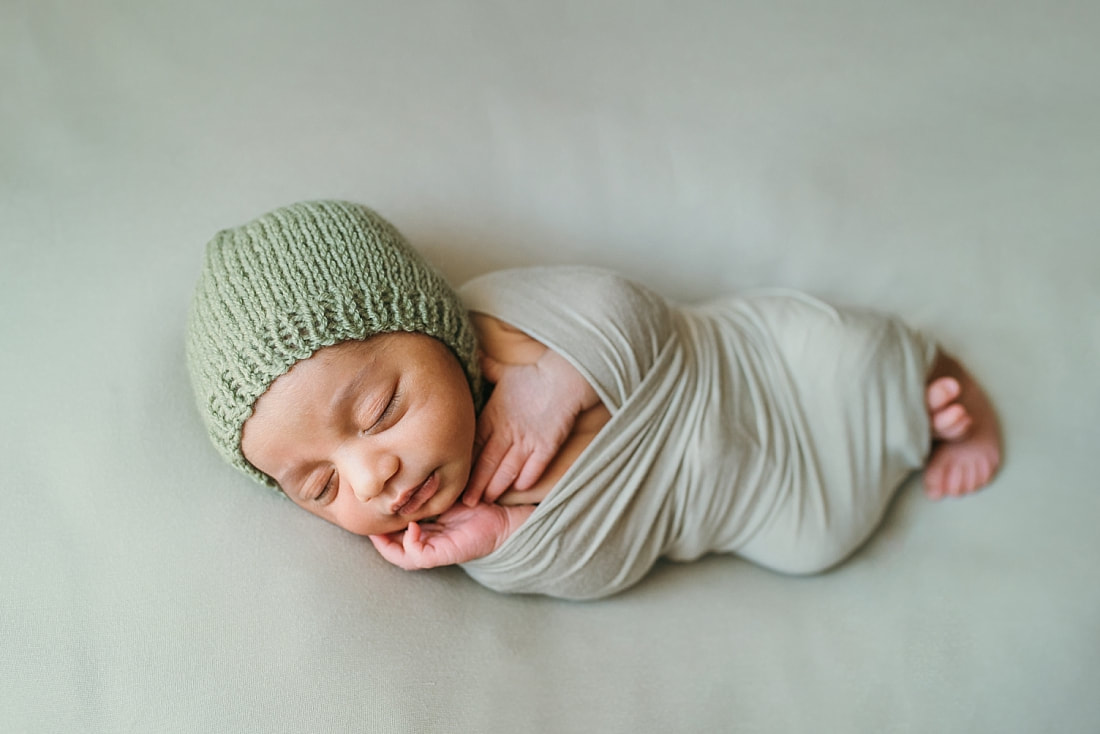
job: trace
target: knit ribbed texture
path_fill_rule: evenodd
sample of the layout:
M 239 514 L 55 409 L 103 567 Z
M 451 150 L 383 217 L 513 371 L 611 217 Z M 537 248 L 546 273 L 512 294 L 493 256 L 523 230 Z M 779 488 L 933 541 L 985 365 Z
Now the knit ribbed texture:
M 404 239 L 395 228 L 375 212 L 358 204 L 335 201 L 301 202 L 270 212 L 240 227 L 219 232 L 207 246 L 204 263 L 194 295 L 188 328 L 187 361 L 198 406 L 214 446 L 231 464 L 266 485 L 277 488 L 275 481 L 252 466 L 241 453 L 241 431 L 257 400 L 277 377 L 321 348 L 350 340 L 363 340 L 377 334 L 401 331 L 427 334 L 440 340 L 454 352 L 465 370 L 476 404 L 480 405 L 481 386 L 474 333 L 466 311 L 453 289 Z

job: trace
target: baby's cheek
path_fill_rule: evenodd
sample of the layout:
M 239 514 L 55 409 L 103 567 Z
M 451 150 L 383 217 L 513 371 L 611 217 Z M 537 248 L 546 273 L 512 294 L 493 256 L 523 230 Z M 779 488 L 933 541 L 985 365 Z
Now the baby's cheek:
M 356 535 L 363 536 L 386 534 L 406 529 L 408 522 L 398 517 L 383 518 L 367 516 L 364 512 L 365 506 L 356 499 L 357 508 L 341 508 L 335 511 L 316 511 L 312 513 L 332 524 Z

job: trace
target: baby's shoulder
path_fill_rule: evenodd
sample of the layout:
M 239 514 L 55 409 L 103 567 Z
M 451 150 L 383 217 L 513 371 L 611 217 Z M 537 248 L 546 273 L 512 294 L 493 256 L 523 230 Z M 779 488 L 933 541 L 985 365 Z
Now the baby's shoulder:
M 498 318 L 477 312 L 471 312 L 470 316 L 476 333 L 481 351 L 493 359 L 506 364 L 530 364 L 537 361 L 548 348 L 518 328 Z

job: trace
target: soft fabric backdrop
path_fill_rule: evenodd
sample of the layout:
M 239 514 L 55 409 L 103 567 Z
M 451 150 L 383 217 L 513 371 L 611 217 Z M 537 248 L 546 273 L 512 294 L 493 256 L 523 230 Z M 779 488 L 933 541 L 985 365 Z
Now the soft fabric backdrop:
M 0 729 L 7 731 L 425 731 L 1084 732 L 1100 726 L 1100 489 L 1097 470 L 1100 355 L 1100 5 L 1087 2 L 642 1 L 188 2 L 5 0 L 0 4 L 0 416 Z M 695 299 L 752 285 L 781 285 L 896 311 L 937 334 L 983 378 L 1003 413 L 1008 459 L 995 485 L 970 500 L 933 504 L 922 499 L 917 478 L 902 488 L 882 530 L 849 564 L 819 578 L 781 578 L 729 557 L 660 568 L 631 592 L 592 605 L 493 595 L 453 569 L 411 574 L 385 566 L 370 546 L 314 519 L 220 464 L 199 423 L 182 363 L 184 320 L 203 245 L 214 232 L 294 199 L 346 197 L 377 207 L 456 282 L 498 266 L 575 262 L 614 267 L 676 298 Z

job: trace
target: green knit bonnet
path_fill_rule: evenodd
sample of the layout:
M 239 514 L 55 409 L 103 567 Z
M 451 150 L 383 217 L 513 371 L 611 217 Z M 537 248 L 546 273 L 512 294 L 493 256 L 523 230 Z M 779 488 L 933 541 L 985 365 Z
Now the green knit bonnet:
M 240 227 L 220 231 L 208 245 L 192 304 L 187 335 L 187 362 L 198 406 L 213 444 L 230 463 L 266 485 L 277 488 L 276 482 L 250 464 L 241 452 L 241 431 L 257 400 L 276 378 L 323 347 L 391 332 L 425 333 L 449 346 L 464 369 L 476 404 L 480 404 L 481 386 L 474 333 L 466 311 L 454 290 L 405 240 L 393 226 L 368 207 L 341 201 L 301 202 L 270 212 Z

